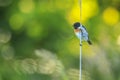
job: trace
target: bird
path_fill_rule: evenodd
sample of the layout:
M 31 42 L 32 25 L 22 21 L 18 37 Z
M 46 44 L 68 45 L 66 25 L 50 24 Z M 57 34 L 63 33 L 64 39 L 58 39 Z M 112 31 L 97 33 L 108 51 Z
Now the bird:
M 81 32 L 81 37 L 82 41 L 87 41 L 89 45 L 92 45 L 92 42 L 90 41 L 88 33 L 85 27 L 86 26 L 84 26 L 79 22 L 75 22 L 73 25 L 74 30 L 75 34 L 79 40 L 80 38 L 80 34 Z

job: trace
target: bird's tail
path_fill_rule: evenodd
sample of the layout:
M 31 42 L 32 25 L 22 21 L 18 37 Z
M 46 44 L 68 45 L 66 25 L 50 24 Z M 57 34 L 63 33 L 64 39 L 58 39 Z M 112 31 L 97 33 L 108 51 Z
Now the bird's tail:
M 92 42 L 89 40 L 87 41 L 89 45 L 92 45 Z

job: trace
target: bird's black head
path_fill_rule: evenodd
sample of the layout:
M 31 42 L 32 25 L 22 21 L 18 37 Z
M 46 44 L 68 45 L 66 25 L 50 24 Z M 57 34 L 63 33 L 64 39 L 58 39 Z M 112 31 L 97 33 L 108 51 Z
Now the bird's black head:
M 76 28 L 80 27 L 81 24 L 79 22 L 75 22 L 73 25 L 74 29 L 78 29 Z

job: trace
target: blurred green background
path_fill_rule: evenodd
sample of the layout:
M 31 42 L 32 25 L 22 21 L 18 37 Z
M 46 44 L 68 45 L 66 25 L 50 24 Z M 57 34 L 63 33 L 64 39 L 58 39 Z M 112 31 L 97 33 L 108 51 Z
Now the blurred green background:
M 80 15 L 79 0 L 0 0 L 0 80 L 79 80 L 79 41 L 74 34 L 72 26 L 75 21 L 80 21 Z M 82 24 L 85 25 L 89 33 L 91 41 L 93 42 L 93 46 L 89 46 L 86 42 L 83 42 L 83 53 L 82 58 L 83 56 L 83 64 L 82 68 L 83 72 L 83 80 L 120 80 L 120 0 L 82 0 Z

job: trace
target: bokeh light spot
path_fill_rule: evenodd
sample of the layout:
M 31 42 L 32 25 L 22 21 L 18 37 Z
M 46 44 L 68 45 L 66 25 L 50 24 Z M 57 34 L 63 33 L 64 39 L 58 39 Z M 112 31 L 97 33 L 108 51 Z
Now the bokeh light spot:
M 76 1 L 76 4 L 73 5 L 73 7 L 70 12 L 68 13 L 68 19 L 69 19 L 70 23 L 77 22 L 77 21 L 80 21 L 80 18 L 82 18 L 82 22 L 84 22 L 87 21 L 90 18 L 96 15 L 98 13 L 99 10 L 99 7 L 98 7 L 97 1 L 95 0 L 94 1 L 84 1 L 82 2 L 82 6 L 81 9 L 82 9 L 82 12 L 80 12 L 80 5 L 78 4 L 78 1 Z M 80 16 L 81 13 L 81 16 Z M 81 17 L 81 16 L 83 16 Z
M 79 70 L 75 69 L 70 69 L 67 71 L 69 78 L 70 76 L 70 80 L 79 80 Z
M 90 1 L 83 1 L 82 8 L 82 21 L 84 22 L 88 20 L 90 18 L 94 16 L 98 13 L 99 9 L 98 4 L 96 0 L 90 0 L 92 1 L 88 0 Z
M 46 59 L 56 59 L 56 57 L 55 54 L 54 56 L 52 52 L 44 49 L 39 49 L 41 50 L 36 49 L 35 51 L 35 55 L 38 57 Z
M 63 71 L 63 67 L 64 68 L 60 60 L 57 59 L 57 56 L 50 51 L 43 49 L 37 50 L 39 49 L 35 50 L 35 55 L 41 59 L 37 59 L 36 62 L 37 60 L 37 73 L 47 74 L 51 74 L 53 76 L 51 77 L 58 78 L 59 74 L 60 76 Z
M 33 38 L 42 37 L 43 34 L 42 33 L 43 29 L 41 25 L 37 22 L 36 21 L 32 21 L 32 22 L 28 24 L 27 29 L 27 34 L 28 36 Z
M 80 73 L 78 69 L 74 69 L 72 68 L 67 71 L 67 72 L 70 79 L 71 80 L 79 80 L 79 73 Z M 92 80 L 88 72 L 84 70 L 82 70 L 82 80 Z
M 19 4 L 19 8 L 21 12 L 26 13 L 31 13 L 34 9 L 35 6 L 33 0 L 21 0 Z
M 118 23 L 119 21 L 119 13 L 115 8 L 109 7 L 108 8 L 104 10 L 103 15 L 103 19 L 106 24 L 112 26 Z
M 24 19 L 23 16 L 20 15 L 20 14 L 16 14 L 11 17 L 9 22 L 12 29 L 14 30 L 18 30 L 22 28 L 24 23 Z
M 76 4 L 68 14 L 68 18 L 70 22 L 71 23 L 72 23 L 80 21 L 80 10 L 79 5 Z
M 8 60 L 13 59 L 15 51 L 14 52 L 14 48 L 8 45 L 6 45 L 2 47 L 1 52 L 2 57 L 6 60 Z
M 55 61 L 51 59 L 48 60 L 46 59 L 47 60 L 43 59 L 42 61 L 38 61 L 38 67 L 37 71 L 38 73 L 47 74 L 52 74 L 55 70 L 56 65 Z
M 5 43 L 9 42 L 9 41 L 11 38 L 11 33 L 8 31 L 1 29 L 0 30 L 0 43 Z
M 31 59 L 26 59 L 22 61 L 21 64 L 21 68 L 24 73 L 33 74 L 34 74 L 37 69 L 37 65 L 35 60 Z

